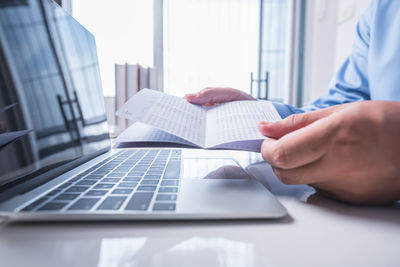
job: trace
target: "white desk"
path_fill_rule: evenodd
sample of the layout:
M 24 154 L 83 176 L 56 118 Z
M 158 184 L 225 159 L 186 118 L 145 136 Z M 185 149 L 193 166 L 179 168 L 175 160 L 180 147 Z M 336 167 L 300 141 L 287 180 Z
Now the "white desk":
M 357 207 L 343 204 L 315 195 L 309 186 L 286 186 L 277 181 L 267 164 L 262 164 L 257 167 L 264 175 L 263 181 L 269 184 L 271 191 L 275 193 L 288 210 L 290 216 L 280 220 L 204 222 L 131 223 L 39 224 L 11 224 L 2 226 L 0 230 L 0 267 L 23 266 L 54 267 L 71 266 L 110 266 L 175 266 L 208 266 L 245 267 L 261 266 L 400 266 L 400 207 Z

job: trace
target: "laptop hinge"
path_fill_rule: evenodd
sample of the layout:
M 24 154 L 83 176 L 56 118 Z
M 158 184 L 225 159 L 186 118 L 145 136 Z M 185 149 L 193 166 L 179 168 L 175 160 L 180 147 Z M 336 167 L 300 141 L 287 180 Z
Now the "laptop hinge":
M 0 226 L 1 226 L 5 224 L 9 221 L 9 217 L 7 216 L 0 215 Z

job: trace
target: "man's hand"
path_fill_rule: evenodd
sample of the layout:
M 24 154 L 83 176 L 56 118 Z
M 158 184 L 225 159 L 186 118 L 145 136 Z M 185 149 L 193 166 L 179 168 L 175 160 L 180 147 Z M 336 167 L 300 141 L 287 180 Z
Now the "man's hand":
M 310 184 L 320 192 L 337 199 L 356 204 L 387 204 L 400 199 L 400 103 L 385 101 L 366 101 L 340 105 L 325 109 L 308 113 L 292 115 L 284 120 L 274 123 L 259 123 L 259 129 L 262 134 L 273 138 L 264 140 L 261 151 L 265 160 L 270 163 L 279 179 L 286 184 Z
M 211 88 L 206 88 L 195 94 L 186 94 L 185 98 L 189 103 L 209 106 L 217 104 L 222 103 L 241 100 L 256 100 L 256 99 L 242 91 L 236 89 L 230 88 L 221 88 L 209 87 Z

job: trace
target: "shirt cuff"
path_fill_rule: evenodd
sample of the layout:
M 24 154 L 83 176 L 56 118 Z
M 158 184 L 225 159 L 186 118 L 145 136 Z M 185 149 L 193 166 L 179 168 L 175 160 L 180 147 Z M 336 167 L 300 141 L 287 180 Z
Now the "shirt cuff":
M 273 102 L 273 104 L 281 117 L 283 119 L 293 114 L 300 113 L 304 113 L 305 111 L 299 108 L 297 108 L 293 106 L 288 105 L 280 103 Z

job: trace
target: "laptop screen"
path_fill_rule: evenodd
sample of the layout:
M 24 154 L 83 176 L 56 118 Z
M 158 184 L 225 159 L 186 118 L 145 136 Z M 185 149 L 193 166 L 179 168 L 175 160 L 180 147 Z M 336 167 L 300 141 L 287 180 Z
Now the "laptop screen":
M 110 146 L 95 41 L 94 37 L 59 6 L 50 0 L 0 0 L 0 7 L 0 186 L 33 173 L 44 172 L 83 156 Z

